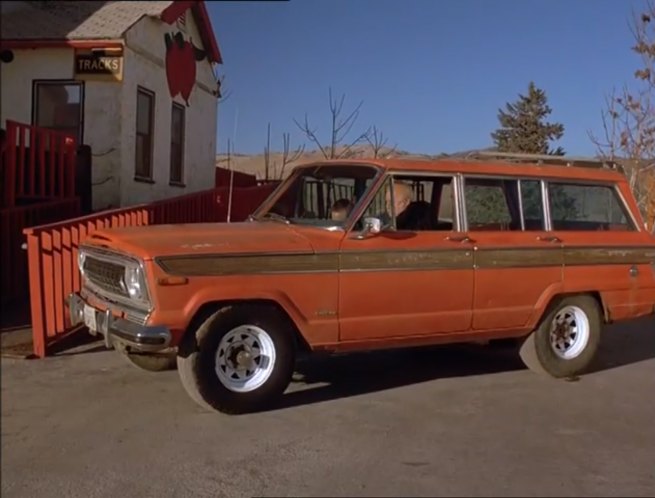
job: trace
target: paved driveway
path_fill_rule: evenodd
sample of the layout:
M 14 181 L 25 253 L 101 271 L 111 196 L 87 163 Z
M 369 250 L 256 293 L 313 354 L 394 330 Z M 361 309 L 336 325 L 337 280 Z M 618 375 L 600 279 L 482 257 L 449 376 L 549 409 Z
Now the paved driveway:
M 323 360 L 304 368 L 305 380 L 294 383 L 280 408 L 264 413 L 235 417 L 203 412 L 186 397 L 174 371 L 156 374 L 138 371 L 113 352 L 97 350 L 39 361 L 2 360 L 2 497 L 107 497 L 353 495 L 584 496 L 653 496 L 655 489 L 655 320 L 644 320 L 606 331 L 596 371 L 573 383 L 542 378 L 524 369 L 508 351 L 471 347 L 376 353 Z

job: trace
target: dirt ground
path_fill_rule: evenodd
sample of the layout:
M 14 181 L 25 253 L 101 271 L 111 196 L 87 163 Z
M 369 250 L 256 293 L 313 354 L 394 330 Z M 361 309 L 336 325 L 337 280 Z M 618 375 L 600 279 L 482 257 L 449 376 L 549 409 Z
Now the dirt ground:
M 525 370 L 510 351 L 477 347 L 446 347 L 343 356 L 298 366 L 300 373 L 279 406 L 264 413 L 234 417 L 204 412 L 185 395 L 175 372 L 153 373 L 141 372 L 114 353 L 97 345 L 44 360 L 2 359 L 2 469 L 2 497 L 67 497 L 364 496 L 430 495 L 443 496 L 654 496 L 655 482 L 655 319 L 607 329 L 595 369 L 575 382 L 550 380 Z

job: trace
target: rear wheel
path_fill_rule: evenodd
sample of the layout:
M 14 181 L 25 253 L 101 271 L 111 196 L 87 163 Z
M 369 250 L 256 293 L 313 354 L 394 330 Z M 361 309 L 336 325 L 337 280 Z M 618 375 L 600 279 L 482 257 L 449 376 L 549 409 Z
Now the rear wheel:
M 558 299 L 543 318 L 538 328 L 524 339 L 519 352 L 521 358 L 527 367 L 536 372 L 558 378 L 570 377 L 584 372 L 593 360 L 598 348 L 602 326 L 602 316 L 600 306 L 592 296 L 583 295 L 566 297 Z
M 293 336 L 285 320 L 275 308 L 259 305 L 241 305 L 221 309 L 205 320 L 198 329 L 189 333 L 181 344 L 177 360 L 179 374 L 183 385 L 190 397 L 202 407 L 233 414 L 255 411 L 266 407 L 282 394 L 291 380 L 295 361 L 295 352 Z

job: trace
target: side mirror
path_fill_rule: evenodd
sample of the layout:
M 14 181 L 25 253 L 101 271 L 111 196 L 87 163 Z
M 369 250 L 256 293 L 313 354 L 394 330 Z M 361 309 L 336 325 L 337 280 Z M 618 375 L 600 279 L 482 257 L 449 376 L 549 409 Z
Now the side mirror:
M 356 236 L 357 239 L 364 239 L 372 235 L 380 233 L 382 229 L 382 223 L 379 218 L 371 217 L 366 217 L 363 221 L 363 227 L 361 231 Z

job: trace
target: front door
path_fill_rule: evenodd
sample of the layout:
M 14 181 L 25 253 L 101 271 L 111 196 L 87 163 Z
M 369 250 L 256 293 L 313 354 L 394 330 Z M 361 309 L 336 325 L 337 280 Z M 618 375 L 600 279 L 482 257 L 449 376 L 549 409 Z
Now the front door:
M 341 246 L 339 292 L 340 341 L 350 341 L 401 338 L 463 332 L 471 330 L 473 287 L 473 248 L 457 229 L 456 207 L 453 193 L 454 177 L 432 176 L 394 178 L 413 188 L 409 205 L 403 205 L 401 196 L 406 187 L 394 190 L 394 202 L 389 202 L 391 179 L 383 185 L 362 217 L 379 215 L 383 211 L 393 212 L 391 205 L 395 205 L 405 213 L 396 218 L 396 222 L 409 222 L 402 226 L 383 229 L 381 233 L 357 240 L 354 236 L 362 225 L 358 223 L 344 238 Z

